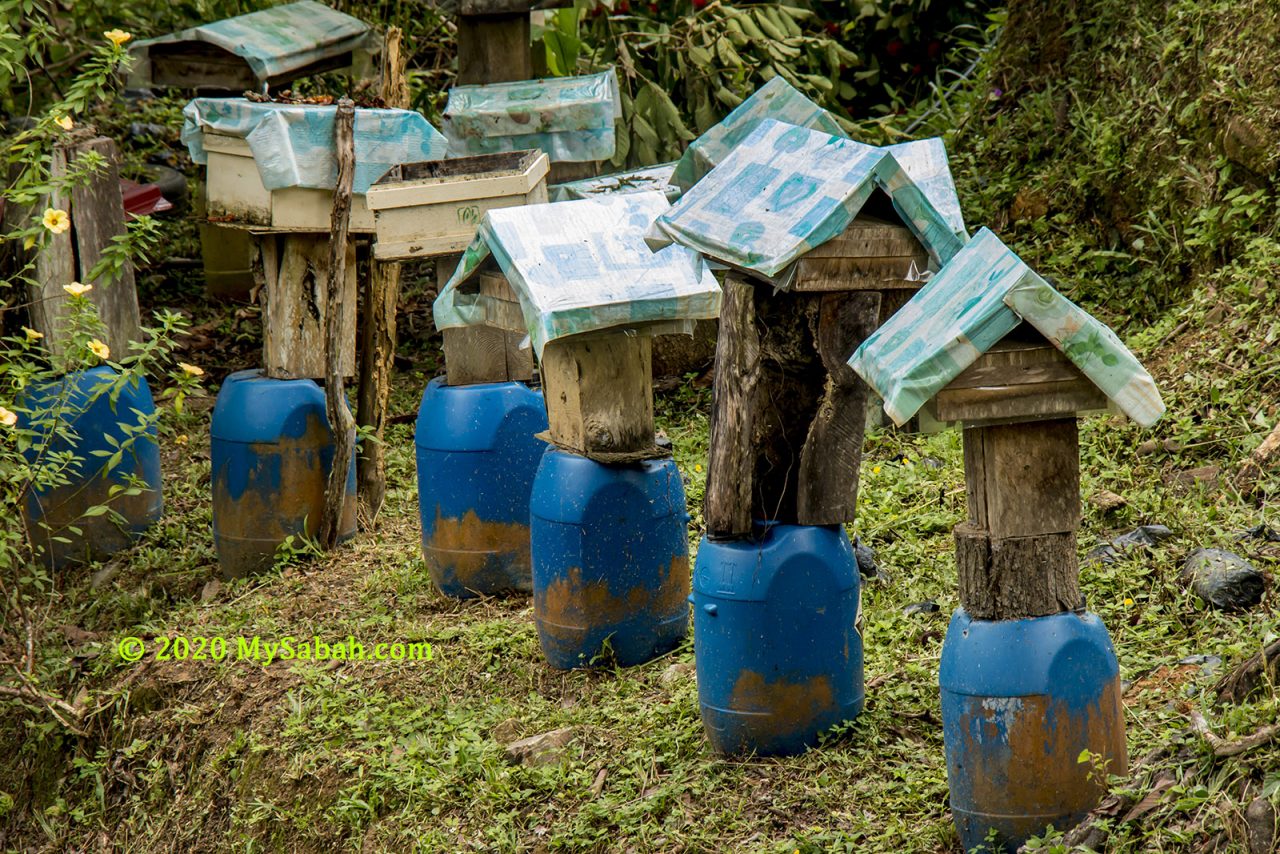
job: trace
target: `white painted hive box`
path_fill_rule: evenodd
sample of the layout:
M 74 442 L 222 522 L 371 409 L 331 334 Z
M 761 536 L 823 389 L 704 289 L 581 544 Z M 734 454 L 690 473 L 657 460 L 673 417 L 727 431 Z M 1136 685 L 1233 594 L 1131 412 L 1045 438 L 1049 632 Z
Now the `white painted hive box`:
M 295 232 L 326 233 L 331 229 L 332 190 L 291 187 L 272 191 L 265 188 L 254 155 L 247 141 L 240 137 L 204 131 L 203 144 L 208 157 L 207 172 L 207 210 L 210 221 L 227 225 Z M 353 194 L 349 228 L 352 233 L 370 234 L 374 232 L 374 215 L 369 209 L 364 195 Z
M 367 202 L 375 217 L 376 235 L 374 254 L 379 260 L 400 260 L 463 252 L 473 240 L 479 223 L 488 210 L 547 202 L 546 177 L 550 168 L 548 155 L 539 151 L 516 151 L 443 160 L 396 165 L 368 190 Z

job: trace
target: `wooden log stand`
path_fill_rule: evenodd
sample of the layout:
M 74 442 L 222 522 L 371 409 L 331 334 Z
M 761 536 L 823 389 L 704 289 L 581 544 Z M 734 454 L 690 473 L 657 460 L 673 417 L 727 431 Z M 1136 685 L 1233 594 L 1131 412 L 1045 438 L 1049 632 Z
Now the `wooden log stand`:
M 558 447 L 603 463 L 630 462 L 669 455 L 656 446 L 653 407 L 651 333 L 643 328 L 571 336 L 548 342 L 543 351 L 541 369 L 544 395 L 547 405 L 550 438 Z
M 1106 407 L 1106 397 L 1051 344 L 1034 334 L 998 343 L 936 396 L 936 411 L 942 420 L 962 420 L 968 516 L 954 531 L 961 604 L 974 619 L 1005 620 L 1044 616 L 1082 609 L 1075 536 L 1081 519 L 1077 411 Z
M 114 239 L 125 234 L 124 210 L 119 182 L 119 154 L 113 140 L 81 133 L 53 146 L 50 178 L 55 182 L 86 167 L 86 158 L 99 158 L 100 166 L 82 183 L 69 190 L 55 189 L 48 202 L 49 207 L 67 211 L 73 224 L 68 231 L 50 236 L 47 248 L 36 257 L 36 284 L 31 287 L 31 326 L 44 336 L 42 344 L 56 357 L 65 352 L 68 342 L 68 297 L 63 288 L 74 281 L 94 285 L 88 296 L 98 310 L 113 359 L 121 359 L 130 353 L 129 343 L 141 339 L 140 316 L 132 263 L 127 261 L 114 277 L 94 276 L 95 268 L 104 258 Z
M 716 540 L 749 535 L 753 518 L 805 525 L 830 525 L 854 522 L 868 388 L 846 363 L 864 339 L 921 284 L 908 276 L 912 269 L 925 270 L 929 254 L 905 226 L 861 215 L 843 234 L 801 258 L 791 290 L 775 293 L 770 284 L 753 282 L 744 273 L 730 272 L 725 280 L 715 369 L 705 513 L 708 535 Z
M 534 375 L 532 350 L 520 346 L 526 336 L 520 306 L 505 277 L 495 271 L 484 271 L 478 277 L 478 293 L 493 299 L 494 310 L 488 324 L 445 329 L 442 333 L 445 357 L 447 384 L 453 386 L 514 381 L 530 382 Z

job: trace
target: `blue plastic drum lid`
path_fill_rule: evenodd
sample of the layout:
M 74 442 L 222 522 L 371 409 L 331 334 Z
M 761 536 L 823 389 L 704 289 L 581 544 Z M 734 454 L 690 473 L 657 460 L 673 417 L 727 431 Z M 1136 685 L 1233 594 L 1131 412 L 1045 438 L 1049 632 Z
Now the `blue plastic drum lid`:
M 85 370 L 74 372 L 55 382 L 30 388 L 21 402 L 23 426 L 47 436 L 55 419 L 63 423 L 73 436 L 52 438 L 47 449 L 36 446 L 23 453 L 28 461 L 35 462 L 37 455 L 73 451 L 80 462 L 67 471 L 70 483 L 30 491 L 22 509 L 30 532 L 43 553 L 46 565 L 55 569 L 88 559 L 102 559 L 128 546 L 163 514 L 159 452 L 154 424 L 133 440 L 123 427 L 136 428 L 142 420 L 152 418 L 156 407 L 145 377 L 124 385 L 113 402 L 108 387 L 119 379 L 118 373 L 106 365 Z M 113 486 L 128 487 L 134 477 L 146 485 L 138 495 L 110 494 Z M 82 513 L 96 505 L 107 505 L 112 512 L 86 518 Z M 109 469 L 103 467 L 109 456 L 121 448 L 126 448 L 121 460 Z M 70 527 L 82 529 L 78 535 Z
M 771 524 L 758 527 L 752 539 L 722 541 L 702 540 L 693 577 L 695 654 L 702 719 L 713 748 L 723 753 L 795 754 L 816 743 L 821 732 L 860 714 L 864 701 L 862 641 L 857 626 L 861 584 L 852 547 L 844 528 Z
M 535 436 L 548 427 L 542 395 L 520 382 L 449 386 L 437 378 L 424 389 L 415 434 L 420 513 L 424 559 L 433 580 L 443 594 L 461 598 L 531 589 L 529 506 L 534 476 L 547 445 Z
M 235 372 L 224 381 L 215 405 L 211 427 L 211 447 L 214 538 L 224 575 L 236 577 L 271 567 L 277 547 L 289 536 L 314 536 L 318 533 L 328 475 L 333 463 L 334 441 L 327 417 L 324 392 L 311 380 L 279 380 L 266 378 L 257 370 Z M 355 454 L 348 469 L 347 495 L 339 525 L 341 539 L 355 534 Z
M 1106 773 L 1121 774 L 1128 772 L 1118 666 L 1109 636 L 1097 615 L 1070 613 L 1000 622 L 973 620 L 962 608 L 953 616 L 943 648 L 940 673 L 944 735 L 953 814 L 965 849 L 984 844 L 991 829 L 998 833 L 1005 850 L 1013 850 L 1050 824 L 1061 831 L 1078 822 L 1106 792 L 1091 764 L 1078 762 L 1085 749 L 1106 763 Z
M 531 502 L 531 527 L 535 618 L 544 654 L 553 666 L 564 669 L 590 665 L 608 643 L 616 663 L 626 666 L 642 663 L 675 648 L 687 634 L 689 578 L 686 499 L 679 473 L 671 458 L 626 465 L 607 465 L 551 448 L 545 453 L 535 478 Z

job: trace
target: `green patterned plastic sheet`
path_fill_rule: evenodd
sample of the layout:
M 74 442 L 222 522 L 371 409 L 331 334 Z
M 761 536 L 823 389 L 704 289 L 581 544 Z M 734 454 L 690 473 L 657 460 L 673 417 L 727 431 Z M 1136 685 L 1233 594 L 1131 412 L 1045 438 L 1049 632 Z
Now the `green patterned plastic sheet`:
M 1112 331 L 1050 286 L 989 230 L 983 228 L 914 297 L 864 342 L 849 360 L 850 366 L 883 398 L 885 412 L 899 426 L 1025 319 L 1058 348 L 1129 417 L 1144 427 L 1154 424 L 1166 410 L 1153 379 Z
M 610 159 L 615 151 L 615 125 L 622 112 L 616 73 L 610 70 L 592 75 L 481 85 L 458 86 L 451 89 L 443 115 L 443 131 L 448 141 L 450 156 L 454 157 L 519 150 L 538 149 L 545 151 L 553 162 L 582 162 Z
M 846 134 L 832 115 L 806 97 L 779 75 L 774 77 L 758 89 L 723 119 L 690 144 L 678 162 L 670 182 L 681 191 L 686 191 L 708 173 L 754 130 L 762 119 L 771 119 L 816 130 L 847 139 Z
M 491 298 L 461 288 L 492 255 L 519 299 L 532 346 L 540 359 L 546 342 L 562 337 L 618 327 L 664 324 L 663 331 L 692 331 L 693 321 L 718 317 L 722 292 L 711 272 L 696 253 L 677 245 L 652 253 L 643 240 L 645 229 L 669 204 L 659 191 L 604 195 L 589 199 L 489 210 L 481 221 L 475 239 L 432 306 L 437 329 L 483 324 L 497 315 Z
M 302 0 L 191 28 L 165 36 L 138 42 L 131 50 L 141 59 L 134 73 L 140 83 L 149 84 L 148 56 L 151 46 L 190 41 L 205 42 L 242 57 L 259 80 L 266 81 L 327 58 L 366 47 L 373 34 L 369 26 L 361 21 L 313 0 Z
M 249 101 L 242 98 L 196 98 L 185 106 L 182 136 L 195 163 L 208 163 L 202 137 L 206 130 L 243 138 L 248 142 L 266 189 L 275 190 L 290 187 L 334 189 L 337 169 L 334 148 L 334 122 L 337 106 L 297 105 Z M 443 159 L 447 151 L 444 137 L 419 113 L 405 110 L 360 108 L 355 110 L 354 133 L 356 161 L 352 191 L 363 195 L 371 184 L 397 164 Z
M 963 239 L 888 150 L 765 118 L 722 161 L 655 222 L 647 237 L 655 249 L 676 241 L 709 257 L 772 281 L 779 289 L 790 287 L 796 259 L 842 233 L 877 189 L 887 193 L 900 217 L 928 251 L 935 268 L 946 262 L 963 244 Z
M 671 203 L 680 197 L 680 189 L 668 183 L 676 163 L 672 162 L 620 173 L 583 179 L 556 185 L 549 188 L 551 201 L 562 201 L 574 199 L 591 198 L 607 194 L 646 192 L 658 191 L 663 193 Z

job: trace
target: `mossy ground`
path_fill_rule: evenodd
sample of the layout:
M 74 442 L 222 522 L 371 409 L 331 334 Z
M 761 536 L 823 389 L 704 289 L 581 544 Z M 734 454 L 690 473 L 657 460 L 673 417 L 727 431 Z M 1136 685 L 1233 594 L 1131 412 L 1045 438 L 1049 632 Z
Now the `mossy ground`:
M 958 851 L 948 816 L 936 677 L 946 618 L 957 604 L 950 530 L 965 512 L 959 435 L 872 434 L 864 461 L 858 533 L 876 548 L 893 581 L 864 589 L 867 710 L 818 749 L 798 758 L 727 760 L 712 755 L 701 735 L 689 645 L 658 661 L 627 670 L 560 673 L 542 663 L 527 599 L 457 603 L 434 593 L 419 555 L 411 423 L 388 429 L 389 495 L 377 527 L 337 550 L 201 596 L 217 573 L 209 530 L 208 406 L 169 421 L 164 430 L 167 516 L 138 547 L 109 564 L 58 577 L 40 652 L 70 699 L 85 691 L 98 711 L 79 738 L 39 712 L 10 705 L 0 710 L 0 735 L 10 747 L 0 777 L 0 845 L 24 849 L 209 850 Z M 1174 740 L 1189 747 L 1165 766 L 1179 781 L 1152 811 L 1112 834 L 1112 851 L 1242 851 L 1242 810 L 1253 796 L 1280 791 L 1280 745 L 1217 760 L 1186 731 L 1188 711 L 1202 708 L 1219 734 L 1251 732 L 1280 713 L 1274 685 L 1241 706 L 1214 709 L 1201 665 L 1177 663 L 1196 653 L 1222 657 L 1221 674 L 1280 633 L 1274 586 L 1260 607 L 1236 616 L 1209 611 L 1177 580 L 1181 556 L 1201 545 L 1234 549 L 1274 573 L 1277 547 L 1234 538 L 1261 521 L 1280 527 L 1274 506 L 1236 494 L 1228 478 L 1280 415 L 1280 244 L 1275 235 L 1276 198 L 1266 162 L 1246 167 L 1228 158 L 1222 134 L 1237 114 L 1254 127 L 1271 128 L 1275 71 L 1248 33 L 1278 31 L 1268 3 L 1096 3 L 1073 4 L 1071 18 L 1049 27 L 1052 3 L 1012 20 L 974 79 L 941 113 L 970 226 L 989 224 L 1067 291 L 1117 326 L 1158 377 L 1170 414 L 1151 432 L 1102 415 L 1082 427 L 1083 552 L 1109 534 L 1147 522 L 1169 525 L 1178 538 L 1146 554 L 1081 573 L 1088 604 L 1107 621 L 1121 661 L 1130 756 Z M 180 635 L 340 636 L 433 643 L 433 661 L 407 663 L 122 663 L 113 652 L 118 638 Z M 673 440 L 693 510 L 691 545 L 698 540 L 709 393 L 702 378 L 691 378 L 658 394 L 659 423 Z M 429 295 L 412 279 L 404 296 L 394 413 L 409 414 L 440 361 L 426 314 Z M 192 359 L 220 372 L 243 366 L 256 331 L 254 309 L 193 308 L 204 328 Z M 579 729 L 562 762 L 534 769 L 505 763 L 502 741 L 569 725 Z M 160 271 L 142 281 L 152 303 L 200 305 L 197 284 Z M 1087 499 L 1105 489 L 1125 497 L 1124 507 L 1105 512 Z M 941 605 L 935 614 L 903 614 L 903 607 L 928 599 Z M 1179 443 L 1145 455 L 1136 450 L 1147 439 Z

